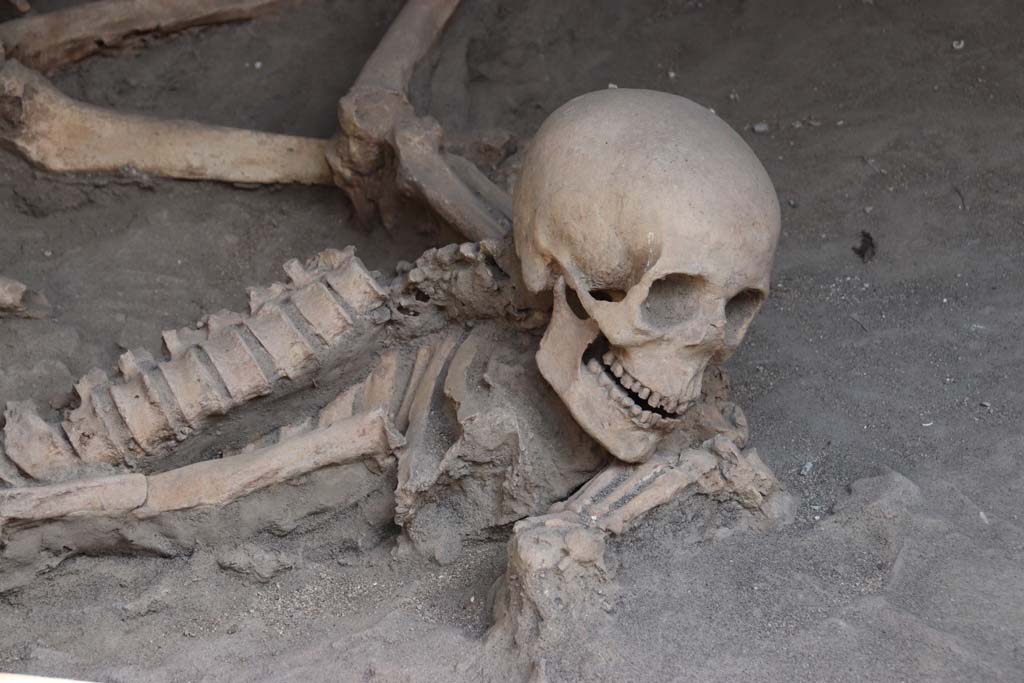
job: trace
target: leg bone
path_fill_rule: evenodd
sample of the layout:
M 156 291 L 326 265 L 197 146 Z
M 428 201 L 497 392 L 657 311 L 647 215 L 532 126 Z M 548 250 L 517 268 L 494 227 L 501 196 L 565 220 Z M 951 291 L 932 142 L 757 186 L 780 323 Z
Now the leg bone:
M 15 148 L 30 161 L 48 170 L 60 172 L 120 172 L 128 168 L 144 173 L 172 178 L 215 180 L 240 183 L 278 183 L 331 184 L 331 175 L 324 156 L 325 140 L 250 131 L 177 120 L 164 120 L 119 113 L 79 102 L 63 95 L 44 78 L 15 62 L 7 61 L 0 70 L 0 141 Z
M 86 3 L 60 11 L 20 18 L 0 24 L 0 40 L 8 57 L 12 57 L 33 68 L 48 71 L 83 58 L 102 49 L 119 45 L 142 33 L 166 34 L 193 27 L 248 19 L 278 9 L 287 0 L 174 0 L 100 0 Z

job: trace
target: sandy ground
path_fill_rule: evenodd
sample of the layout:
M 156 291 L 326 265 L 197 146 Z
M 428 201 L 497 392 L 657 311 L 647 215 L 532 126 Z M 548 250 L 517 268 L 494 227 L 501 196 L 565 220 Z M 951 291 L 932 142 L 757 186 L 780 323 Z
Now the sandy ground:
M 753 444 L 800 502 L 796 523 L 782 530 L 697 543 L 688 531 L 686 509 L 668 505 L 615 544 L 620 591 L 606 618 L 546 668 L 549 680 L 975 680 L 1024 680 L 1023 408 L 1024 170 L 1024 16 L 1015 2 L 856 0 L 644 0 L 640 2 L 465 2 L 445 41 L 430 108 L 455 135 L 506 129 L 524 146 L 545 115 L 574 94 L 614 85 L 676 91 L 710 107 L 742 133 L 764 162 L 779 191 L 784 221 L 771 298 L 730 367 L 736 398 L 751 419 Z M 479 680 L 489 668 L 478 639 L 490 623 L 489 590 L 504 567 L 504 545 L 499 541 L 470 548 L 462 561 L 446 567 L 393 557 L 391 541 L 363 554 L 342 550 L 306 557 L 285 542 L 275 549 L 296 567 L 263 584 L 219 569 L 210 550 L 187 559 L 78 558 L 0 601 L 0 670 L 117 681 L 384 680 Z M 239 189 L 208 184 L 49 176 L 4 152 L 0 156 L 0 272 L 42 290 L 54 305 L 52 320 L 0 320 L 0 401 L 28 398 L 57 407 L 67 402 L 71 380 L 94 367 L 109 367 L 125 347 L 159 348 L 159 333 L 224 307 L 242 309 L 245 286 L 273 281 L 283 260 L 353 243 L 370 266 L 384 270 L 445 237 L 357 228 L 340 193 L 330 189 Z M 283 132 L 328 136 L 334 129 L 334 104 L 397 11 L 398 2 L 306 1 L 289 14 L 152 41 L 142 49 L 95 57 L 56 76 L 57 85 L 75 97 L 117 108 Z M 876 257 L 865 264 L 852 251 L 864 229 L 877 241 Z

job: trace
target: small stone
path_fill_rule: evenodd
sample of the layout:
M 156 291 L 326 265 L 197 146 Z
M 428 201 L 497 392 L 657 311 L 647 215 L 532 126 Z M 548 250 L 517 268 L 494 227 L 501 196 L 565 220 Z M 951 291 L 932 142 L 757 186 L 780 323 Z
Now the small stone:
M 297 559 L 285 553 L 264 549 L 252 544 L 243 544 L 234 548 L 218 551 L 216 558 L 217 564 L 223 569 L 251 576 L 260 582 L 266 582 L 280 574 L 295 567 L 297 563 Z
M 755 134 L 766 134 L 770 132 L 770 125 L 766 122 L 762 121 L 753 124 L 752 129 Z
M 808 461 L 801 468 L 799 472 L 800 476 L 805 476 L 803 477 L 809 476 L 813 469 L 813 462 Z

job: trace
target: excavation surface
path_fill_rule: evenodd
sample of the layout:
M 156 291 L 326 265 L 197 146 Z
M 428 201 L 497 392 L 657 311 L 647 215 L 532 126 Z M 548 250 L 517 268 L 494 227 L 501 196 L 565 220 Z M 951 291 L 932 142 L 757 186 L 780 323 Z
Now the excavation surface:
M 1024 18 L 1015 2 L 855 0 L 644 0 L 640 2 L 466 2 L 448 32 L 430 107 L 453 135 L 512 135 L 521 151 L 546 114 L 576 94 L 612 85 L 674 91 L 712 108 L 742 134 L 763 161 L 779 192 L 784 218 L 771 297 L 729 368 L 758 452 L 800 502 L 795 523 L 782 530 L 694 543 L 684 508 L 668 505 L 613 545 L 620 588 L 606 620 L 546 670 L 550 680 L 911 680 L 1021 680 L 1024 676 L 1024 391 L 1024 303 L 1024 170 L 1024 70 L 1020 69 Z M 145 557 L 75 558 L 0 601 L 0 670 L 114 681 L 473 680 L 483 666 L 478 641 L 490 622 L 491 585 L 505 567 L 502 541 L 475 545 L 453 565 L 439 566 L 394 554 L 393 538 L 368 551 L 323 547 L 305 557 L 288 539 L 260 539 L 260 550 L 294 567 L 263 583 L 221 568 L 212 549 L 174 560 Z M 354 243 L 367 265 L 385 272 L 451 236 L 356 227 L 340 190 L 291 188 L 251 189 L 140 178 L 59 177 L 35 171 L 12 154 L 0 151 L 0 273 L 43 291 L 54 307 L 48 320 L 0 320 L 0 401 L 31 398 L 41 406 L 65 405 L 73 379 L 135 347 L 159 348 L 160 333 L 222 308 L 244 310 L 246 286 L 280 280 L 283 261 Z M 68 95 L 121 110 L 324 137 L 335 131 L 335 107 L 401 3 L 307 0 L 277 16 L 160 39 L 63 69 L 53 80 Z M 877 249 L 867 262 L 853 252 L 868 231 Z

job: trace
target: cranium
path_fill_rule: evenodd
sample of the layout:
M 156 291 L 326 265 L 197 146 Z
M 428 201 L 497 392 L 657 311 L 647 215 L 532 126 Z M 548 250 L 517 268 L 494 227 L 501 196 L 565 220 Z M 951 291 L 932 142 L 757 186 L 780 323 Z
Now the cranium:
M 529 149 L 514 196 L 514 232 L 524 280 L 530 291 L 554 291 L 553 314 L 536 358 L 541 372 L 586 431 L 620 459 L 631 462 L 644 460 L 700 394 L 702 375 L 709 361 L 722 362 L 735 350 L 768 293 L 769 275 L 781 223 L 776 193 L 762 165 L 738 134 L 707 109 L 680 96 L 645 90 L 610 89 L 577 97 L 554 112 L 542 126 Z

